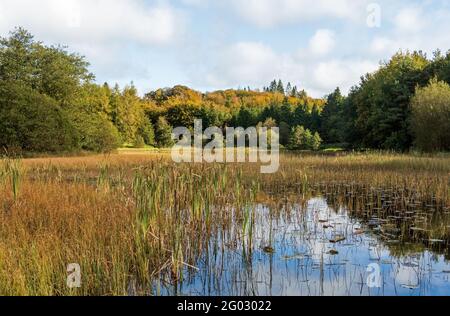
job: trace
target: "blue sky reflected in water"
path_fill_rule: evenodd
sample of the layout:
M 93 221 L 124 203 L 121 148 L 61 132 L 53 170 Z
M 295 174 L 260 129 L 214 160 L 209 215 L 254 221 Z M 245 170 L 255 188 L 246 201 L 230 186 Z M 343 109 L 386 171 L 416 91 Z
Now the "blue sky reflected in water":
M 185 272 L 185 280 L 177 285 L 177 290 L 172 286 L 162 286 L 160 294 L 247 296 L 258 295 L 281 296 L 304 296 L 333 295 L 372 296 L 387 295 L 391 296 L 450 295 L 450 262 L 440 255 L 412 243 L 403 245 L 395 241 L 382 242 L 379 236 L 356 219 L 350 217 L 344 207 L 338 210 L 330 209 L 324 199 L 317 198 L 309 201 L 306 207 L 295 206 L 271 217 L 269 208 L 262 205 L 256 206 L 255 215 L 254 236 L 251 256 L 243 252 L 248 246 L 243 246 L 241 242 L 227 242 L 240 234 L 239 228 L 234 228 L 222 238 L 212 238 L 210 250 L 198 262 L 199 271 Z M 393 254 L 394 247 L 401 253 L 403 248 L 414 250 L 404 251 L 404 255 Z M 379 269 L 380 273 L 372 269 L 368 269 L 369 265 Z M 275 253 L 268 253 L 269 247 L 274 249 Z M 376 286 L 378 277 L 380 286 Z

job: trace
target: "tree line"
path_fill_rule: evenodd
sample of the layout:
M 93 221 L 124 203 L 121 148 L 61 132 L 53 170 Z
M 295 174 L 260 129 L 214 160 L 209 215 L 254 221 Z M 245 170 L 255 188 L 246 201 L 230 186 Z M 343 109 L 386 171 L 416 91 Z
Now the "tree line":
M 295 150 L 319 150 L 322 144 L 334 144 L 348 148 L 371 148 L 404 151 L 414 148 L 426 151 L 449 150 L 450 54 L 444 55 L 437 51 L 430 60 L 422 52 L 398 53 L 389 61 L 381 64 L 379 70 L 361 78 L 361 82 L 352 89 L 348 96 L 343 96 L 338 88 L 326 98 L 318 99 L 310 97 L 306 92 L 291 84 L 284 85 L 281 80 L 275 80 L 261 90 L 249 88 L 202 93 L 183 86 L 154 90 L 140 98 L 133 84 L 123 87 L 96 84 L 94 75 L 88 71 L 89 63 L 82 56 L 69 52 L 65 46 L 47 46 L 35 40 L 29 32 L 18 27 L 6 38 L 0 38 L 0 147 L 10 150 L 20 150 L 30 152 L 110 151 L 122 146 L 142 147 L 146 146 L 167 147 L 172 145 L 172 128 L 180 126 L 192 127 L 195 119 L 203 119 L 203 127 L 214 126 L 224 127 L 279 126 L 281 145 Z
M 400 52 L 394 55 L 389 61 L 381 63 L 379 70 L 373 73 L 363 76 L 360 83 L 352 88 L 347 97 L 342 96 L 338 89 L 328 96 L 322 115 L 321 131 L 326 142 L 343 142 L 354 148 L 369 148 L 402 151 L 407 151 L 413 148 L 423 151 L 433 152 L 450 150 L 450 91 L 450 51 L 444 55 L 438 49 L 430 60 L 423 52 Z

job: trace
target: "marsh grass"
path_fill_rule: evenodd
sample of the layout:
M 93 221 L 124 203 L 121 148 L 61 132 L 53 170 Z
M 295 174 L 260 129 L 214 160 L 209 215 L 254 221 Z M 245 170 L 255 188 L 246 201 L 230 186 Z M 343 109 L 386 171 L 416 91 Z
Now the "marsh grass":
M 22 164 L 20 159 L 15 158 L 11 158 L 6 156 L 1 159 L 0 167 L 1 165 L 0 172 L 0 184 L 5 184 L 5 182 L 9 183 L 13 196 L 15 202 L 19 195 L 21 180 L 23 172 Z
M 251 258 L 251 252 L 258 246 L 253 241 L 255 222 L 259 219 L 254 206 L 260 203 L 272 206 L 271 220 L 286 215 L 286 202 L 303 203 L 313 195 L 322 195 L 332 203 L 344 203 L 354 214 L 368 219 L 394 217 L 390 223 L 396 223 L 395 230 L 384 230 L 382 238 L 415 238 L 423 242 L 439 238 L 447 243 L 438 247 L 448 249 L 448 224 L 430 230 L 430 222 L 439 221 L 439 214 L 450 209 L 449 189 L 450 157 L 418 157 L 378 154 L 329 155 L 323 156 L 282 154 L 280 171 L 276 174 L 262 175 L 259 164 L 173 164 L 168 153 L 149 153 L 145 155 L 120 155 L 17 160 L 3 159 L 0 166 L 0 294 L 35 295 L 157 295 L 154 284 L 180 284 L 188 277 L 186 273 L 196 273 L 198 260 L 213 247 L 219 251 L 225 247 L 242 248 L 244 257 Z M 77 289 L 66 288 L 66 266 L 70 263 L 79 263 L 82 270 L 82 287 Z

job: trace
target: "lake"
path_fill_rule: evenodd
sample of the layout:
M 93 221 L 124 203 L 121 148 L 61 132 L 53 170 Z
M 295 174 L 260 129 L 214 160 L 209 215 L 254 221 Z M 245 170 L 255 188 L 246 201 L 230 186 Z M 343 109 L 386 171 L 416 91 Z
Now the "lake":
M 275 207 L 262 204 L 253 205 L 254 220 L 251 229 L 251 237 L 243 235 L 237 225 L 227 230 L 213 233 L 209 241 L 210 245 L 198 260 L 196 268 L 186 267 L 182 279 L 175 282 L 162 278 L 155 285 L 154 291 L 160 295 L 181 295 L 198 296 L 202 295 L 239 296 L 294 296 L 343 295 L 362 296 L 399 295 L 403 296 L 450 295 L 450 259 L 446 240 L 417 237 L 416 232 L 428 232 L 417 227 L 417 222 L 409 223 L 406 236 L 404 230 L 404 218 L 392 216 L 384 218 L 357 216 L 345 207 L 330 207 L 325 198 L 311 198 L 305 205 L 282 203 Z M 441 214 L 448 220 L 449 214 Z M 418 215 L 414 221 L 421 222 Z

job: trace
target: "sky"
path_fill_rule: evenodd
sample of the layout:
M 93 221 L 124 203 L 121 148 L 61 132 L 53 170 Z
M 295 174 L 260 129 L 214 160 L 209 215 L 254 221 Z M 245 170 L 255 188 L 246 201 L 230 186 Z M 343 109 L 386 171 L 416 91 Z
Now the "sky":
M 422 50 L 430 56 L 437 48 L 445 52 L 450 48 L 450 1 L 444 0 L 379 0 L 124 0 L 0 0 L 0 35 L 5 36 L 17 26 L 25 27 L 38 39 L 49 45 L 62 44 L 86 57 L 98 83 L 106 82 L 123 86 L 133 82 L 141 94 L 157 89 L 182 84 L 204 92 L 239 87 L 262 88 L 276 78 L 292 83 L 315 97 L 323 97 L 339 86 L 345 94 L 366 73 L 377 69 L 381 61 L 387 60 L 398 50 Z

